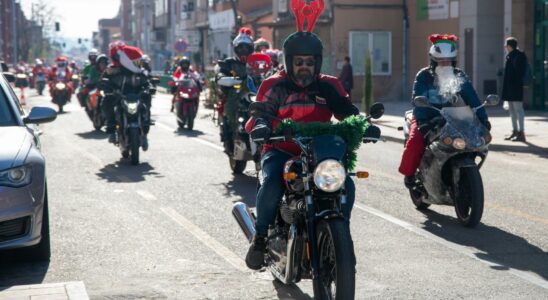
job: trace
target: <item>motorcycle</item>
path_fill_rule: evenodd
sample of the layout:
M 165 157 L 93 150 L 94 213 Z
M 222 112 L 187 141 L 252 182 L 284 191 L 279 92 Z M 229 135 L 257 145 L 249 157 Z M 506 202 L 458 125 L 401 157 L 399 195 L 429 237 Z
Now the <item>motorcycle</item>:
M 99 131 L 105 123 L 105 118 L 101 108 L 101 104 L 104 94 L 101 90 L 95 89 L 89 92 L 89 101 L 87 101 L 87 108 L 86 110 L 95 130 Z
M 144 145 L 143 142 L 146 137 L 146 132 L 145 127 L 149 117 L 145 98 L 146 100 L 153 92 L 154 88 L 146 88 L 148 85 L 148 80 L 145 76 L 135 75 L 127 76 L 119 80 L 123 83 L 124 92 L 112 87 L 108 79 L 104 79 L 101 83 L 102 89 L 105 90 L 105 96 L 111 96 L 120 100 L 114 109 L 115 117 L 117 125 L 116 130 L 118 141 L 118 146 L 121 152 L 122 158 L 130 158 L 132 165 L 139 165 L 139 149 Z
M 177 123 L 180 129 L 184 129 L 185 123 L 189 130 L 193 130 L 194 120 L 197 114 L 200 93 L 200 89 L 194 79 L 188 76 L 185 76 L 173 83 L 178 87 L 174 96 L 175 102 L 175 114 L 177 119 Z
M 227 105 L 225 105 L 225 116 L 223 116 L 220 126 L 221 132 L 221 137 L 223 144 L 225 153 L 228 155 L 230 167 L 234 174 L 241 174 L 245 169 L 248 161 L 253 160 L 255 163 L 255 169 L 260 171 L 260 152 L 255 144 L 250 142 L 248 133 L 245 130 L 245 125 L 250 117 L 248 109 L 251 103 L 254 103 L 256 98 L 256 91 L 241 85 L 247 83 L 240 79 L 235 77 L 223 77 L 218 80 L 217 84 L 221 86 L 233 88 L 238 100 L 235 106 L 235 125 L 231 123 L 227 117 Z
M 35 86 L 39 95 L 43 95 L 43 92 L 45 88 L 46 82 L 46 78 L 44 73 L 40 71 L 39 71 L 35 79 Z
M 73 91 L 76 91 L 79 86 L 80 80 L 80 76 L 77 74 L 72 74 L 71 78 L 73 85 Z
M 58 105 L 58 112 L 61 113 L 63 112 L 63 108 L 69 101 L 70 103 L 71 93 L 70 89 L 67 85 L 67 84 L 61 81 L 56 81 L 53 85 L 53 91 L 51 92 L 52 96 L 52 102 Z
M 350 149 L 357 150 L 361 141 L 380 141 L 380 129 L 372 124 L 365 130 L 366 122 L 381 117 L 384 111 L 383 104 L 377 103 L 372 106 L 368 117 L 351 117 L 350 122 L 341 121 L 348 131 L 355 135 L 348 139 L 344 139 L 342 131 L 337 131 L 337 124 L 326 124 L 326 134 L 311 136 L 300 135 L 297 131 L 283 136 L 274 136 L 267 141 L 255 138 L 253 142 L 294 141 L 302 150 L 301 155 L 291 158 L 285 164 L 283 178 L 286 190 L 279 206 L 275 224 L 269 228 L 265 264 L 275 278 L 285 284 L 294 284 L 305 278 L 313 279 L 314 299 L 354 299 L 355 287 L 355 255 L 348 221 L 342 212 L 346 204 L 346 192 L 344 186 L 347 176 L 354 176 L 358 178 L 367 178 L 368 172 L 348 173 Z M 243 202 L 237 202 L 233 207 L 232 213 L 250 243 L 255 233 L 255 216 Z M 256 117 L 258 111 L 264 111 L 263 103 L 254 103 L 249 107 Z M 299 124 L 304 133 L 309 124 Z M 264 117 L 264 112 L 257 115 Z
M 418 210 L 424 210 L 433 204 L 454 206 L 457 217 L 460 223 L 467 227 L 474 227 L 480 222 L 484 207 L 484 193 L 481 175 L 479 171 L 485 161 L 488 151 L 488 146 L 492 138 L 488 130 L 479 120 L 476 115 L 476 111 L 486 105 L 496 105 L 499 101 L 498 96 L 490 94 L 482 105 L 473 109 L 466 105 L 445 107 L 439 109 L 431 105 L 426 98 L 422 96 L 416 97 L 413 101 L 415 106 L 432 108 L 440 112 L 441 116 L 433 118 L 430 123 L 433 127 L 425 136 L 426 148 L 416 175 L 416 181 L 415 188 L 410 189 L 410 198 Z M 405 113 L 404 135 L 406 140 L 408 139 L 412 115 L 412 110 Z M 479 163 L 475 162 L 479 157 Z

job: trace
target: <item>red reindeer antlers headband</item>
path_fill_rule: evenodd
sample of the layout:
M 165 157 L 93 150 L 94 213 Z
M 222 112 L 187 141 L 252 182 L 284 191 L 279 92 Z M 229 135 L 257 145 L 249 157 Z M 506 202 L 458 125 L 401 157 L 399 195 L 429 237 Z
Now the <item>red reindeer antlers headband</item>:
M 308 21 L 307 32 L 312 32 L 320 15 L 321 15 L 325 7 L 324 0 L 310 0 L 308 4 L 305 0 L 291 0 L 291 7 L 293 11 L 296 18 L 297 30 L 301 33 L 303 30 L 305 18 Z

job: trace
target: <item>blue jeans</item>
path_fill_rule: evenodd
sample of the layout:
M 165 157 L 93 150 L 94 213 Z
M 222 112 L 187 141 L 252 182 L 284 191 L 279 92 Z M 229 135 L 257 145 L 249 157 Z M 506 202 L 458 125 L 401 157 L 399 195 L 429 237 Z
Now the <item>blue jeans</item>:
M 521 101 L 508 101 L 509 105 L 509 110 L 511 117 L 512 124 L 513 130 L 519 132 L 523 132 L 524 130 L 524 115 L 523 102 Z
M 290 155 L 275 149 L 272 149 L 263 155 L 261 162 L 263 181 L 261 186 L 258 192 L 256 204 L 257 213 L 256 230 L 257 234 L 263 235 L 267 235 L 269 225 L 274 223 L 277 213 L 278 206 L 284 194 L 285 188 L 283 180 L 283 170 L 285 162 L 292 157 Z M 344 216 L 349 220 L 355 197 L 355 186 L 353 180 L 348 176 L 345 183 L 345 188 L 347 196 L 347 203 L 342 208 Z

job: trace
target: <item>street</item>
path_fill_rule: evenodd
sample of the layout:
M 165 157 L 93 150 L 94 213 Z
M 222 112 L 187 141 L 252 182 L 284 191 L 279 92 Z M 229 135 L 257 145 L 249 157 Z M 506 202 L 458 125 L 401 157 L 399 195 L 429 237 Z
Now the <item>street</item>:
M 250 162 L 244 175 L 233 176 L 219 139 L 218 129 L 211 119 L 212 110 L 200 107 L 193 131 L 177 131 L 174 115 L 169 112 L 171 95 L 159 93 L 154 97 L 152 110 L 155 123 L 149 134 L 150 150 L 141 153 L 141 162 L 137 167 L 122 159 L 118 148 L 107 143 L 107 133 L 94 131 L 91 123 L 75 97 L 54 122 L 40 126 L 42 149 L 47 161 L 52 257 L 50 263 L 33 263 L 13 262 L 5 256 L 0 263 L 0 286 L 5 286 L 82 281 L 90 299 L 312 299 L 311 280 L 305 280 L 294 286 L 284 286 L 274 280 L 268 271 L 252 272 L 245 266 L 244 258 L 249 244 L 231 214 L 233 202 L 242 201 L 254 206 L 256 183 L 253 167 Z M 453 207 L 433 206 L 424 213 L 415 209 L 403 184 L 403 177 L 397 171 L 403 149 L 401 132 L 396 130 L 403 118 L 400 104 L 387 103 L 386 114 L 378 123 L 387 142 L 361 145 L 357 170 L 370 172 L 369 179 L 356 179 L 356 202 L 352 213 L 351 228 L 357 260 L 356 299 L 548 299 L 548 188 L 548 133 L 540 131 L 548 122 L 546 114 L 527 118 L 527 125 L 535 129 L 528 138 L 532 145 L 519 145 L 501 140 L 510 130 L 509 117 L 493 108 L 493 146 L 481 171 L 485 192 L 485 209 L 481 224 L 475 229 L 464 228 L 457 221 Z M 37 96 L 33 89 L 26 101 L 31 106 L 52 106 L 48 96 Z

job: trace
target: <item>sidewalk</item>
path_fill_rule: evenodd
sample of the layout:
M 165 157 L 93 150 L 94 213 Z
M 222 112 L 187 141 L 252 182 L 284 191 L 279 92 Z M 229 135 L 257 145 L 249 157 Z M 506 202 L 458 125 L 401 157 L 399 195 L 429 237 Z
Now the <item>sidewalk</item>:
M 503 110 L 500 105 L 495 107 L 486 107 L 492 127 L 493 140 L 489 147 L 489 151 L 530 154 L 537 155 L 544 158 L 548 158 L 548 112 L 536 111 L 525 111 L 525 130 L 527 142 L 525 143 L 506 141 L 503 139 L 512 132 L 512 127 L 510 117 L 508 112 Z M 403 132 L 397 130 L 398 127 L 403 126 L 403 116 L 405 111 L 412 109 L 411 104 L 406 102 L 387 101 L 383 103 L 385 107 L 385 114 L 378 120 L 373 122 L 381 127 L 382 134 L 387 140 L 399 142 L 403 143 Z
M 86 291 L 84 283 L 80 281 L 76 282 L 70 282 L 46 284 L 26 285 L 7 287 L 0 287 L 0 300 L 8 300 L 6 299 L 15 300 L 58 300 L 88 300 L 89 298 Z

